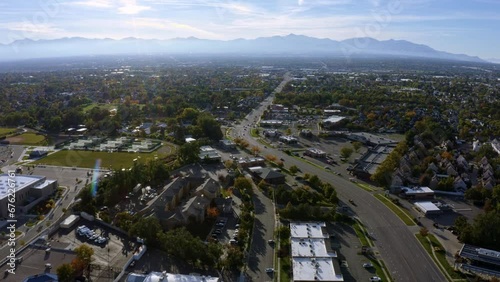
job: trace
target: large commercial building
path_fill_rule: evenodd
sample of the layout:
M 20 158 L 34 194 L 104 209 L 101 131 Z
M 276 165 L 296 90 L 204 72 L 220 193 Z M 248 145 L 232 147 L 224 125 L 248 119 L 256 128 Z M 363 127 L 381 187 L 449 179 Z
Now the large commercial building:
M 327 248 L 327 241 L 330 237 L 326 230 L 326 224 L 323 222 L 290 222 L 293 274 L 293 282 L 320 281 L 345 281 L 341 273 L 337 259 L 337 253 Z
M 56 180 L 48 180 L 45 176 L 25 175 L 15 174 L 17 175 L 0 174 L 0 218 L 7 218 L 11 217 L 9 211 L 9 203 L 15 204 L 15 215 L 25 213 L 39 202 L 47 198 L 56 191 L 58 186 Z M 15 199 L 14 203 L 12 203 L 13 199 Z
M 151 272 L 150 274 L 146 274 L 130 273 L 125 281 L 130 282 L 179 282 L 183 281 L 188 282 L 217 282 L 222 281 L 217 277 L 206 276 L 198 275 L 191 275 L 175 274 L 164 272 Z
M 472 245 L 464 244 L 462 248 L 459 253 L 460 257 L 466 259 L 464 263 L 460 264 L 460 267 L 465 270 L 484 275 L 492 276 L 496 277 L 500 277 L 500 252 L 494 250 L 477 247 Z

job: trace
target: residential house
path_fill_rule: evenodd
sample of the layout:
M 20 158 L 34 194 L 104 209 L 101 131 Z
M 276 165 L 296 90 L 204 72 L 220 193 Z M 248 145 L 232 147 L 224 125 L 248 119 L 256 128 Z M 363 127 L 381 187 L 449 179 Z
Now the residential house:
M 269 184 L 275 185 L 284 184 L 285 182 L 285 175 L 284 175 L 278 171 L 276 171 L 272 169 L 266 168 L 262 168 L 262 169 L 254 173 L 253 174 L 254 178 L 256 178 L 257 182 L 259 182 L 263 180 Z

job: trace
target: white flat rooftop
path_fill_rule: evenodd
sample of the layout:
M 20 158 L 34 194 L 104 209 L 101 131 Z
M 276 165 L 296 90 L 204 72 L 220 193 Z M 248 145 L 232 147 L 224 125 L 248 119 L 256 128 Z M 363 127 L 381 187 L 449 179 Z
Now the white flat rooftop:
M 292 238 L 328 238 L 328 234 L 323 234 L 322 227 L 326 227 L 326 224 L 323 222 L 305 222 L 303 223 L 297 222 L 295 223 L 290 223 L 291 237 Z
M 142 274 L 130 273 L 127 278 L 127 282 L 175 282 L 218 282 L 220 278 L 216 277 L 204 276 L 194 275 L 190 275 L 176 274 L 157 272 L 152 272 L 147 275 Z
M 337 257 L 337 255 L 334 251 L 329 253 L 326 247 L 325 240 L 324 238 L 312 238 L 314 239 L 306 238 L 292 238 L 291 243 L 292 257 Z
M 15 192 L 19 191 L 33 184 L 38 181 L 42 180 L 44 178 L 43 176 L 23 175 L 16 174 L 13 178 L 10 177 L 6 174 L 1 174 L 0 177 L 0 199 L 6 198 L 9 193 L 8 194 L 8 190 L 11 189 L 10 185 L 14 184 L 15 185 L 14 190 L 15 188 Z M 11 179 L 10 181 L 9 183 L 9 179 Z
M 332 258 L 292 258 L 293 268 L 293 281 L 344 281 L 342 274 L 336 273 L 334 268 Z
M 328 123 L 326 122 L 332 123 L 336 123 L 344 119 L 345 119 L 345 117 L 333 115 L 323 120 L 323 122 Z
M 428 187 L 416 187 L 412 188 L 407 188 L 407 191 L 405 192 L 407 195 L 414 194 L 419 194 L 434 193 L 434 191 Z
M 415 205 L 416 206 L 422 210 L 423 212 L 436 211 L 440 211 L 439 207 L 437 207 L 434 203 L 430 202 L 416 202 Z

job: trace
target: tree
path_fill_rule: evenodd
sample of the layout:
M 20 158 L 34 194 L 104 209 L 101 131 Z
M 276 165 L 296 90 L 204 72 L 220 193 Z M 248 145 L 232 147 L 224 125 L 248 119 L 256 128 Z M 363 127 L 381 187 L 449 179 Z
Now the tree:
M 340 151 L 340 154 L 342 158 L 346 158 L 347 159 L 352 155 L 353 151 L 353 149 L 349 147 L 342 147 Z
M 220 212 L 218 208 L 216 207 L 207 207 L 207 217 L 212 218 L 217 218 L 219 216 Z
M 353 149 L 354 147 L 355 152 L 358 152 L 361 147 L 362 147 L 362 143 L 358 141 L 356 141 L 352 143 Z
M 222 139 L 223 135 L 221 130 L 220 125 L 212 116 L 206 113 L 203 113 L 198 116 L 196 123 L 201 129 L 205 136 L 215 141 Z
M 278 158 L 274 155 L 269 155 L 271 154 L 265 156 L 265 157 L 268 161 L 273 162 L 275 162 L 277 159 Z
M 239 249 L 241 248 L 234 247 L 230 247 L 227 252 L 226 258 L 223 262 L 223 265 L 230 269 L 236 270 L 243 266 L 244 253 Z
M 419 234 L 424 237 L 425 237 L 427 236 L 429 232 L 427 228 L 426 227 L 422 227 L 419 232 Z
M 72 266 L 76 273 L 80 273 L 84 271 L 85 270 L 87 270 L 87 276 L 90 276 L 89 265 L 93 262 L 93 258 L 94 252 L 93 248 L 87 245 L 88 244 L 83 244 L 78 247 L 74 249 L 76 256 L 72 263 Z
M 246 193 L 251 194 L 252 192 L 252 183 L 246 178 L 242 176 L 237 178 L 236 179 L 234 185 L 235 188 L 241 191 L 245 191 Z
M 181 164 L 185 164 L 194 163 L 198 161 L 199 160 L 199 156 L 200 148 L 197 142 L 191 142 L 181 145 L 178 151 L 178 157 Z
M 227 159 L 229 160 L 225 160 L 224 163 L 224 165 L 227 169 L 232 168 L 233 168 L 234 163 L 233 160 Z
M 261 152 L 261 149 L 257 146 L 253 146 L 252 145 L 251 150 L 254 155 L 256 155 Z
M 289 170 L 292 174 L 296 174 L 299 170 L 297 166 L 295 165 L 291 165 L 293 166 L 290 166 Z
M 132 225 L 129 232 L 132 236 L 136 236 L 145 239 L 147 244 L 151 246 L 157 246 L 159 242 L 158 241 L 159 234 L 162 230 L 160 223 L 156 217 L 149 217 L 145 218 L 141 217 L 138 222 Z
M 64 282 L 73 282 L 74 280 L 74 270 L 72 265 L 68 263 L 66 263 L 59 266 L 56 271 L 58 278 L 59 281 Z

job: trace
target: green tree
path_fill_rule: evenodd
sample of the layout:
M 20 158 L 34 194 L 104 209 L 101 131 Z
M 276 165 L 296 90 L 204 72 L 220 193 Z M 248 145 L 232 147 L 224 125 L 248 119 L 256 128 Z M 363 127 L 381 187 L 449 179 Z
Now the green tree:
M 230 247 L 227 251 L 226 259 L 223 261 L 223 265 L 230 269 L 235 270 L 236 270 L 242 267 L 244 263 L 243 261 L 244 257 L 244 255 L 240 248 L 234 247 Z
M 160 223 L 156 217 L 149 217 L 145 218 L 141 217 L 137 222 L 132 225 L 129 232 L 131 236 L 136 236 L 145 239 L 146 243 L 151 246 L 159 246 L 159 234 L 162 230 Z
M 222 139 L 223 135 L 220 125 L 212 116 L 206 113 L 203 113 L 198 116 L 196 123 L 201 129 L 205 136 L 212 140 L 217 141 L 221 139 Z
M 243 191 L 248 194 L 252 194 L 252 184 L 250 180 L 245 177 L 241 176 L 237 178 L 236 179 L 234 185 L 237 190 Z
M 297 166 L 295 165 L 291 165 L 293 166 L 290 166 L 289 170 L 292 174 L 296 174 L 299 170 Z
M 355 152 L 358 152 L 361 147 L 362 147 L 362 143 L 357 141 L 356 141 L 352 143 L 353 149 L 354 147 Z
M 353 149 L 349 147 L 342 147 L 340 151 L 340 155 L 342 158 L 346 158 L 346 159 L 350 158 L 351 154 L 352 156 L 353 150 Z
M 74 280 L 74 270 L 71 264 L 67 263 L 64 263 L 58 267 L 56 271 L 58 278 L 59 281 L 62 282 L 73 282 Z
M 178 158 L 181 164 L 187 164 L 194 163 L 198 161 L 199 161 L 199 156 L 200 148 L 198 144 L 198 142 L 190 142 L 182 145 L 180 147 L 178 151 Z

